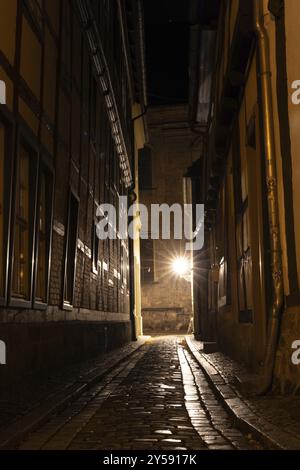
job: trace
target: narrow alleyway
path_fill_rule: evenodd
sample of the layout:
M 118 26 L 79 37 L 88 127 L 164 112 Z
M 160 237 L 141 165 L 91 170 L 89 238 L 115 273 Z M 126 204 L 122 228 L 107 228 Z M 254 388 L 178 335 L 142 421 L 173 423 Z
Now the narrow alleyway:
M 0 452 L 23 450 L 75 450 L 96 452 L 57 453 L 77 462 L 77 454 L 94 455 L 98 465 L 101 454 L 159 454 L 227 450 L 258 450 L 258 458 L 267 450 L 300 451 L 300 55 L 296 51 L 300 27 L 300 1 L 288 0 L 0 0 Z M 200 453 L 201 466 L 206 455 L 212 462 L 214 452 Z M 23 456 L 32 452 L 11 452 Z
M 81 396 L 78 400 L 52 419 L 23 442 L 19 449 L 145 449 L 149 450 L 168 449 L 187 450 L 224 449 L 256 449 L 260 446 L 249 436 L 245 436 L 235 427 L 233 422 L 215 398 L 201 370 L 186 348 L 183 338 L 174 336 L 153 338 L 125 361 L 111 371 L 103 380 Z

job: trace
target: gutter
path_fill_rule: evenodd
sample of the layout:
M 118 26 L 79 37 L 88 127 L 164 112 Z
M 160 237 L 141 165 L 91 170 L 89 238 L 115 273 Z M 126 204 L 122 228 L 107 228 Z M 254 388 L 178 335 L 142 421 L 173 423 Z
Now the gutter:
M 146 108 L 148 104 L 147 97 L 147 89 L 146 85 L 147 81 L 146 74 L 145 53 L 144 30 L 143 9 L 141 0 L 137 1 L 138 19 L 139 30 L 140 52 L 141 69 L 142 79 L 142 93 L 143 103 Z
M 129 306 L 130 310 L 131 332 L 131 341 L 137 341 L 136 322 L 135 309 L 136 305 L 135 300 L 136 295 L 135 282 L 135 269 L 134 246 L 134 240 L 129 236 L 128 246 L 129 244 L 129 267 L 130 289 L 130 293 Z M 137 199 L 137 196 L 135 192 L 135 183 L 136 179 L 135 168 L 135 163 L 133 159 L 132 171 L 133 181 L 128 192 L 131 204 L 135 203 Z M 128 216 L 128 226 L 134 222 L 134 216 Z
M 103 45 L 99 32 L 96 20 L 89 0 L 76 0 L 77 9 L 82 28 L 84 32 L 97 79 L 100 88 L 104 96 L 104 100 L 112 132 L 123 173 L 123 177 L 127 189 L 132 183 L 132 178 L 129 155 L 119 109 L 118 102 L 116 98 L 110 69 L 107 62 Z
M 131 1 L 134 14 L 135 22 L 136 26 L 135 31 L 135 54 L 138 64 L 137 68 L 138 72 L 139 85 L 138 96 L 135 96 L 133 81 L 133 71 L 129 51 L 130 49 L 128 36 L 129 34 L 128 28 L 126 22 L 126 14 L 124 2 L 121 0 L 117 0 L 119 18 L 120 20 L 124 54 L 125 53 L 126 71 L 130 88 L 131 103 L 139 103 L 143 112 L 138 116 L 133 118 L 132 123 L 141 118 L 142 118 L 145 135 L 145 141 L 149 143 L 149 134 L 146 116 L 148 108 L 147 87 L 145 56 L 144 24 L 144 18 L 142 1 L 138 0 L 137 3 Z
M 125 14 L 124 13 L 124 6 L 123 2 L 120 1 L 122 0 L 117 0 L 117 2 L 119 18 L 121 33 L 123 45 L 123 50 L 125 58 L 126 70 L 128 80 L 129 90 L 131 101 L 134 101 L 134 96 L 132 84 L 132 74 L 129 57 L 128 56 L 128 47 L 129 49 L 127 38 L 126 31 L 125 33 L 124 18 Z
M 259 50 L 260 68 L 262 95 L 265 156 L 266 175 L 268 199 L 268 223 L 270 242 L 270 249 L 273 298 L 268 321 L 267 338 L 267 342 L 264 360 L 260 374 L 259 385 L 256 383 L 255 393 L 260 394 L 264 394 L 268 392 L 272 384 L 276 352 L 279 334 L 281 316 L 284 303 L 283 284 L 282 261 L 282 255 L 280 237 L 279 210 L 278 201 L 278 190 L 276 166 L 275 139 L 273 115 L 270 57 L 270 52 L 268 35 L 264 25 L 263 0 L 254 0 L 254 8 L 255 28 L 258 40 Z
M 144 29 L 145 31 L 144 24 L 144 17 L 143 6 L 141 0 L 137 1 L 138 19 L 139 36 L 140 50 L 140 57 L 141 71 L 142 93 L 143 109 L 144 111 L 142 115 L 145 134 L 145 140 L 147 144 L 150 138 L 149 133 L 148 124 L 146 116 L 148 108 L 147 85 L 147 79 L 145 57 L 145 46 Z

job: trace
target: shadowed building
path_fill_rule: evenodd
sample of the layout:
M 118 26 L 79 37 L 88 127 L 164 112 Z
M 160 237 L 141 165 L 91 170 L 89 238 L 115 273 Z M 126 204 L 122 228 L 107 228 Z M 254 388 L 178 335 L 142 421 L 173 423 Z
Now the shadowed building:
M 251 0 L 243 1 L 220 1 L 219 23 L 202 25 L 199 12 L 199 28 L 193 31 L 192 44 L 199 44 L 191 52 L 193 71 L 191 78 L 191 119 L 206 127 L 203 152 L 193 172 L 195 202 L 206 203 L 206 244 L 204 250 L 194 256 L 195 316 L 196 336 L 207 342 L 215 342 L 217 347 L 248 366 L 256 374 L 250 382 L 245 382 L 245 389 L 265 392 L 273 384 L 282 391 L 299 391 L 299 368 L 291 361 L 293 341 L 300 339 L 299 302 L 300 233 L 299 228 L 299 136 L 300 108 L 293 96 L 297 87 L 294 82 L 299 79 L 300 61 L 295 47 L 300 24 L 299 3 L 293 0 L 283 1 Z M 215 56 L 212 62 L 212 37 L 215 42 Z M 211 88 L 207 88 L 207 79 L 212 76 Z M 203 113 L 209 101 L 209 113 Z
M 117 232 L 114 240 L 100 241 L 96 234 L 96 209 L 102 202 L 117 205 L 119 195 L 127 195 L 137 191 L 138 174 L 135 170 L 138 149 L 145 145 L 145 118 L 131 119 L 142 115 L 146 104 L 142 2 L 46 0 L 8 0 L 0 3 L 0 79 L 6 83 L 6 105 L 0 106 L 0 338 L 6 343 L 7 365 L 0 370 L 2 384 L 12 383 L 30 375 L 109 350 L 128 341 L 141 332 L 139 278 L 139 244 L 120 239 Z
M 141 239 L 142 285 L 142 310 L 144 331 L 150 333 L 162 333 L 187 332 L 192 314 L 192 275 L 191 252 L 186 251 L 182 217 L 177 223 L 175 216 L 171 212 L 170 221 L 170 239 L 163 239 L 162 232 L 163 216 L 160 217 L 160 227 L 150 233 L 150 223 L 148 227 L 149 239 Z M 183 214 L 183 205 L 191 202 L 190 188 L 185 177 L 188 168 L 199 154 L 199 136 L 193 133 L 189 126 L 187 105 L 174 105 L 172 106 L 158 106 L 149 109 L 148 116 L 150 139 L 150 145 L 140 152 L 140 193 L 141 201 L 151 213 L 151 205 L 160 205 L 167 204 L 172 211 L 172 205 L 179 204 Z M 174 229 L 174 222 L 177 230 L 181 223 L 183 235 L 181 240 L 176 239 Z M 142 224 L 142 236 L 147 236 L 147 230 Z

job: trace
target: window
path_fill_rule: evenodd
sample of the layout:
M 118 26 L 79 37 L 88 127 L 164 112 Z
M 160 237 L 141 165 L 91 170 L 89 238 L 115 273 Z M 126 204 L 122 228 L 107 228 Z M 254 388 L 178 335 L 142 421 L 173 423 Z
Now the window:
M 38 302 L 47 303 L 48 297 L 48 283 L 49 273 L 50 251 L 51 235 L 52 213 L 53 183 L 53 175 L 51 170 L 42 162 L 41 167 L 39 183 L 39 190 L 37 210 L 37 251 L 36 258 L 37 262 L 36 271 L 36 282 L 35 301 Z
M 129 267 L 128 250 L 128 242 L 123 241 L 121 242 L 120 253 L 120 271 L 122 289 L 126 289 L 128 284 Z
M 229 258 L 229 249 L 228 226 L 228 189 L 227 180 L 225 180 L 220 195 L 218 213 L 217 217 L 218 221 L 216 233 L 217 251 L 217 259 L 219 266 L 218 304 L 219 308 L 231 304 L 231 284 Z
M 150 189 L 152 188 L 152 153 L 150 147 L 144 147 L 143 149 L 139 151 L 139 186 L 141 190 Z
M 30 301 L 31 297 L 32 258 L 33 240 L 33 234 L 35 203 L 36 165 L 36 153 L 24 142 L 20 140 L 18 152 L 15 185 L 15 202 L 14 235 L 13 272 L 12 273 L 12 297 L 17 299 Z
M 7 285 L 7 267 L 8 245 L 9 211 L 10 213 L 11 185 L 11 173 L 13 158 L 13 141 L 14 137 L 13 126 L 10 117 L 2 107 L 0 110 L 0 305 L 4 305 L 6 303 Z
M 96 134 L 97 114 L 98 110 L 97 101 L 97 83 L 93 75 L 91 75 L 91 87 L 90 92 L 91 96 L 90 101 L 90 137 L 93 144 L 96 144 Z
M 67 93 L 70 93 L 72 83 L 71 78 L 71 46 L 72 48 L 71 39 L 71 12 L 69 2 L 63 0 L 62 5 L 63 25 L 62 29 L 61 48 L 61 77 L 62 85 Z
M 107 14 L 109 13 L 110 4 L 110 0 L 103 0 L 104 5 L 104 9 Z
M 154 282 L 154 249 L 153 240 L 145 240 L 141 239 L 141 277 L 142 283 L 149 283 Z
M 238 283 L 239 317 L 239 321 L 243 323 L 251 323 L 253 320 L 253 310 L 252 253 L 250 239 L 250 224 L 248 192 L 248 164 L 246 156 L 246 137 L 244 117 L 243 112 L 245 108 L 245 104 L 243 102 L 242 107 L 241 115 L 234 131 L 234 144 L 233 148 L 235 203 L 236 229 L 237 257 Z M 251 137 L 252 145 L 254 145 L 253 137 Z
M 65 269 L 64 294 L 64 308 L 71 308 L 73 303 L 73 298 L 74 286 L 76 263 L 77 242 L 78 220 L 79 201 L 72 191 L 70 193 L 68 219 L 66 239 L 66 246 Z
M 43 30 L 43 0 L 25 0 L 25 5 L 34 24 L 40 34 Z
M 5 178 L 5 128 L 0 121 L 0 297 L 4 297 L 5 291 L 5 271 L 4 267 L 6 263 L 5 262 L 5 251 L 6 253 L 4 242 L 5 236 L 4 221 L 5 217 L 4 210 L 4 202 L 5 192 L 4 188 Z
M 99 239 L 97 235 L 97 227 L 95 223 L 92 227 L 92 270 L 94 274 L 97 274 L 98 272 L 98 268 L 99 250 Z

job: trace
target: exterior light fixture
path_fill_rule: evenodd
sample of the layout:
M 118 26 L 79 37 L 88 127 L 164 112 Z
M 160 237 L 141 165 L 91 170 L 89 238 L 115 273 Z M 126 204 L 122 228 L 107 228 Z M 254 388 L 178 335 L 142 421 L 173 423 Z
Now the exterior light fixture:
M 183 257 L 178 257 L 174 259 L 172 263 L 172 269 L 173 273 L 180 277 L 184 277 L 188 275 L 191 269 L 190 266 L 190 264 L 187 258 Z

